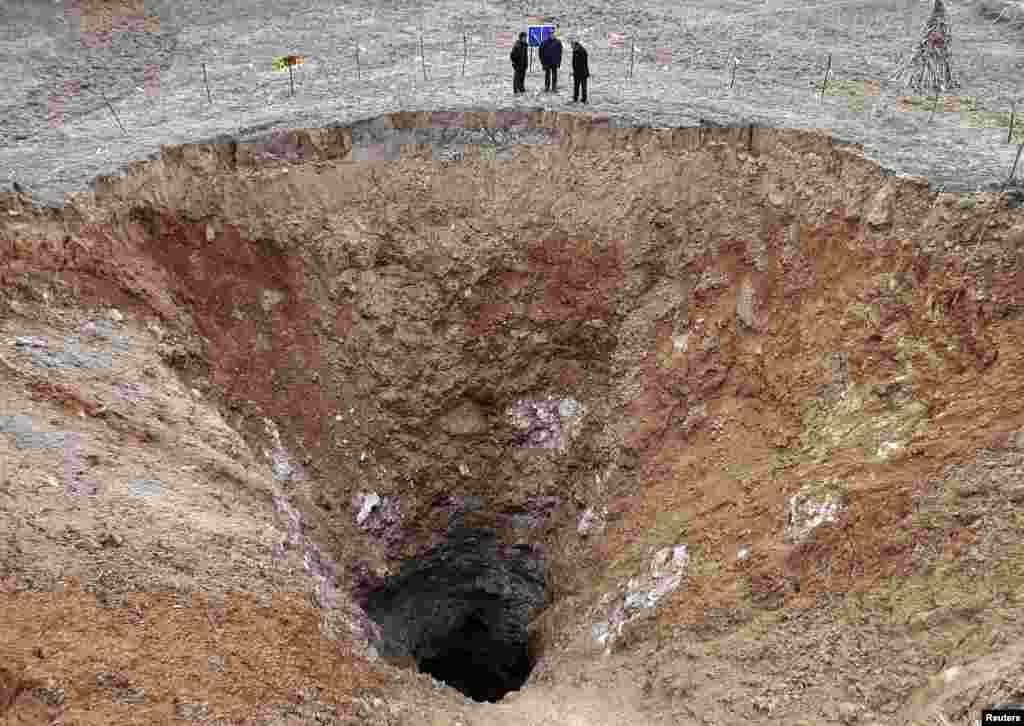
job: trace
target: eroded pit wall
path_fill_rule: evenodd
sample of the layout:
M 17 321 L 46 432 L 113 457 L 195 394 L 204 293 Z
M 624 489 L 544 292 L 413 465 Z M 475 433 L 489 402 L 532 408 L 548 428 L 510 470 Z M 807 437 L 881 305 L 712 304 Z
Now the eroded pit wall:
M 956 195 L 935 195 L 923 179 L 893 177 L 851 147 L 820 133 L 749 128 L 621 129 L 579 114 L 489 112 L 477 114 L 397 113 L 348 128 L 294 130 L 284 135 L 164 148 L 158 158 L 133 164 L 122 177 L 100 177 L 93 193 L 74 195 L 62 211 L 34 210 L 21 197 L 5 196 L 0 224 L 5 282 L 29 270 L 80 269 L 131 288 L 138 303 L 181 331 L 183 349 L 202 355 L 206 376 L 258 451 L 266 417 L 279 423 L 283 445 L 311 474 L 292 490 L 316 541 L 343 562 L 345 540 L 371 543 L 361 571 L 383 573 L 434 544 L 456 515 L 469 527 L 496 527 L 505 543 L 544 545 L 552 598 L 580 586 L 578 517 L 590 504 L 634 492 L 641 467 L 668 433 L 700 421 L 701 407 L 726 381 L 731 367 L 707 347 L 682 386 L 653 386 L 647 351 L 654 336 L 668 330 L 685 348 L 690 297 L 733 286 L 737 325 L 750 337 L 774 332 L 771 311 L 814 283 L 814 262 L 801 249 L 801 239 L 822 230 L 837 232 L 834 246 L 859 245 L 880 257 L 913 250 L 928 272 L 955 268 L 982 281 L 984 315 L 1018 315 L 1024 307 L 1021 216 L 995 195 L 979 195 L 969 208 Z M 353 499 L 372 495 L 390 503 L 385 520 L 358 519 Z M 117 260 L 146 259 L 165 276 L 159 281 Z M 547 429 L 534 422 L 524 428 L 515 411 L 529 405 Z M 714 259 L 729 257 L 729 279 L 716 277 Z M 18 245 L 24 239 L 49 240 L 42 246 Z

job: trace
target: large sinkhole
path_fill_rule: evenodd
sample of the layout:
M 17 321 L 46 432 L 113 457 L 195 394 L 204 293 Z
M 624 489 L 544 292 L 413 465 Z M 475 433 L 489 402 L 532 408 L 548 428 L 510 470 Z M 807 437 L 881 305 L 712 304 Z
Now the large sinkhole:
M 383 635 L 374 645 L 383 658 L 413 658 L 419 669 L 477 701 L 495 702 L 525 683 L 534 662 L 527 643 L 527 626 L 532 615 L 544 604 L 544 575 L 541 557 L 530 545 L 501 546 L 491 530 L 467 529 L 451 533 L 447 542 L 415 560 L 405 562 L 398 573 L 369 595 L 363 605 L 370 617 L 380 625 Z

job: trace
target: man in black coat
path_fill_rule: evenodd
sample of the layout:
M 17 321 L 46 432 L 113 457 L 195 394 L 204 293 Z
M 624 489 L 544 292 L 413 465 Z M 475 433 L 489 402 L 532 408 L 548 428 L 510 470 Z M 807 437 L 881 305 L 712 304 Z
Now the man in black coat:
M 514 93 L 525 93 L 525 78 L 528 62 L 527 35 L 525 32 L 521 32 L 510 54 L 510 58 L 514 69 L 513 82 Z
M 583 46 L 577 41 L 572 41 L 572 47 L 573 49 L 572 60 L 574 83 L 573 103 L 577 102 L 580 98 L 580 92 L 582 89 L 582 103 L 587 104 L 587 80 L 590 74 L 589 70 L 587 53 Z
M 544 72 L 545 80 L 545 92 L 550 92 L 550 69 L 546 60 L 547 54 L 547 49 L 551 41 L 553 36 L 548 36 L 540 45 L 538 49 L 538 57 Z
M 552 34 L 541 45 L 539 51 L 540 58 L 545 74 L 545 91 L 549 92 L 557 93 L 557 72 L 562 60 L 562 42 Z

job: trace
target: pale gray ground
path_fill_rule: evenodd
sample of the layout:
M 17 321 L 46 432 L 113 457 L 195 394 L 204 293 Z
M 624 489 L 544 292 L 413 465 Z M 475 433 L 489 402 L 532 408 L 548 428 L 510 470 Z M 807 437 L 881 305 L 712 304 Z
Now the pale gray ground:
M 535 94 L 543 82 L 536 65 L 528 74 L 526 97 L 512 97 L 508 49 L 497 45 L 497 32 L 521 29 L 528 15 L 544 13 L 557 17 L 564 39 L 580 38 L 591 54 L 590 112 L 610 115 L 612 125 L 756 124 L 829 129 L 841 139 L 863 143 L 867 154 L 895 172 L 927 176 L 935 186 L 951 191 L 993 187 L 1005 181 L 1017 150 L 1006 142 L 1006 130 L 962 128 L 958 113 L 907 113 L 896 110 L 894 99 L 907 91 L 893 83 L 855 112 L 841 96 L 820 100 L 811 92 L 831 51 L 835 78 L 885 80 L 893 74 L 900 56 L 912 51 L 931 1 L 865 0 L 799 4 L 729 0 L 715 3 L 581 2 L 567 6 L 482 1 L 329 3 L 317 0 L 146 1 L 146 15 L 160 15 L 160 33 L 114 32 L 109 48 L 83 48 L 77 18 L 65 14 L 65 2 L 22 0 L 0 8 L 0 54 L 6 71 L 0 84 L 0 181 L 19 183 L 50 204 L 61 204 L 65 192 L 85 190 L 95 175 L 116 172 L 127 162 L 152 156 L 162 144 L 193 142 L 225 134 L 245 138 L 279 128 L 349 123 L 394 110 L 567 107 L 572 86 L 567 42 L 558 97 Z M 997 22 L 983 7 L 953 0 L 947 5 L 954 32 L 954 62 L 966 96 L 976 97 L 980 109 L 1006 110 L 1019 95 L 1024 59 L 1019 15 L 1007 14 Z M 638 47 L 633 80 L 624 79 L 630 50 L 609 50 L 607 32 L 635 30 Z M 290 97 L 288 74 L 270 69 L 272 56 L 302 53 L 307 62 L 295 72 L 295 97 Z M 65 100 L 63 123 L 48 123 L 48 97 L 63 95 L 67 83 L 78 81 L 82 92 Z M 159 96 L 146 96 L 144 66 L 159 66 Z M 423 22 L 428 80 L 424 81 L 418 51 L 420 18 Z M 654 51 L 665 48 L 674 52 L 669 66 L 655 66 Z M 99 93 L 102 88 L 128 133 L 123 134 Z M 354 42 L 361 43 L 362 79 L 356 79 Z M 201 64 L 206 62 L 213 103 L 206 101 Z M 734 89 L 728 89 L 733 57 L 740 58 Z M 464 78 L 462 28 L 470 37 Z

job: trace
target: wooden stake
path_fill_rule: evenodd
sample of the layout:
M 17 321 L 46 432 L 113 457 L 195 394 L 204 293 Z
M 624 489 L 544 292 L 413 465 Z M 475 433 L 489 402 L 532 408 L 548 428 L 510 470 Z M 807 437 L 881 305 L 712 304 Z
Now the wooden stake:
M 204 84 L 205 85 L 208 97 L 208 101 L 212 106 L 212 97 L 211 97 L 207 78 L 206 65 L 204 62 L 202 65 L 203 68 Z
M 1024 141 L 1018 147 L 1014 162 L 1009 175 L 1003 185 L 999 196 L 1005 196 L 1007 190 L 1012 183 L 1014 179 L 1018 163 L 1024 150 Z M 975 245 L 981 240 L 997 210 L 997 205 L 993 205 L 993 207 L 984 223 L 980 226 L 974 240 Z
M 424 79 L 424 81 L 427 81 L 427 75 L 425 65 L 425 59 L 423 39 L 423 14 L 422 3 L 421 5 L 421 12 L 419 26 L 420 24 L 420 31 L 419 38 L 420 42 L 421 60 L 422 71 Z
M 632 78 L 633 76 L 634 57 L 635 39 L 631 38 L 630 64 L 629 71 L 629 75 L 628 77 Z
M 932 111 L 929 118 L 929 124 L 934 116 L 934 115 L 937 108 L 938 100 L 940 92 L 937 87 L 935 94 Z
M 357 66 L 357 79 L 361 81 L 361 71 L 359 55 L 359 46 L 357 41 L 355 49 L 355 53 Z
M 1007 143 L 1011 143 L 1014 129 L 1015 119 L 1015 101 L 1011 103 L 1011 114 L 1007 139 Z
M 830 53 L 828 57 L 827 66 L 825 74 L 823 81 L 820 102 L 823 102 L 823 99 L 831 70 L 832 54 Z
M 424 54 L 422 32 L 420 38 L 421 62 L 423 76 L 425 82 L 427 79 L 427 75 L 425 67 L 425 58 Z
M 1008 187 L 1014 178 L 1016 171 L 1017 166 L 1019 161 L 1021 157 L 1022 151 L 1024 151 L 1024 141 L 1018 146 L 1018 150 L 1016 155 L 1015 160 L 1004 188 Z
M 738 58 L 734 57 L 730 84 L 729 88 L 732 89 L 734 85 L 736 72 L 738 67 Z
M 462 76 L 465 77 L 465 70 L 466 62 L 468 51 L 468 43 L 466 33 L 463 34 L 464 42 L 464 57 L 462 71 Z
M 288 68 L 289 72 L 291 91 L 291 96 L 294 96 L 294 91 L 293 70 L 292 66 L 289 62 Z
M 107 99 L 104 93 L 101 90 L 101 94 L 105 102 L 115 119 L 118 125 L 121 129 L 123 133 L 127 136 L 127 132 L 121 123 L 113 107 Z

